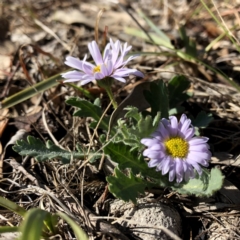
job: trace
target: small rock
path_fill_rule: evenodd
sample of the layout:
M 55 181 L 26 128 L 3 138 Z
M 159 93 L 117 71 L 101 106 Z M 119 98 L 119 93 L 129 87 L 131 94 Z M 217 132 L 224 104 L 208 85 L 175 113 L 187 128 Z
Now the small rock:
M 139 199 L 136 207 L 131 203 L 126 203 L 121 200 L 115 200 L 110 206 L 110 214 L 113 214 L 115 216 L 124 218 L 130 221 L 122 221 L 120 224 L 125 227 L 132 229 L 132 233 L 138 237 L 138 239 L 146 240 L 168 240 L 173 239 L 166 234 L 161 230 L 157 228 L 164 227 L 169 230 L 176 235 L 180 236 L 182 231 L 181 226 L 181 219 L 179 213 L 173 208 L 165 204 L 158 202 L 151 202 L 147 199 Z
M 0 240 L 12 240 L 16 239 L 20 237 L 20 234 L 17 232 L 10 232 L 8 233 L 4 233 L 0 234 Z

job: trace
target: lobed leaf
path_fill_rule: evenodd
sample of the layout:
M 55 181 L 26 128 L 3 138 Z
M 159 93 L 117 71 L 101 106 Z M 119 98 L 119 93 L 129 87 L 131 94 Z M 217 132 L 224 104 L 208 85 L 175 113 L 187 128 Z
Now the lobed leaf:
M 149 168 L 146 161 L 144 159 L 142 155 L 143 154 L 138 155 L 139 148 L 134 149 L 130 146 L 126 146 L 125 142 L 110 142 L 104 149 L 104 153 L 109 156 L 111 160 L 117 163 L 118 163 L 118 167 L 123 170 L 128 168 L 129 169 L 135 174 L 137 174 L 141 173 L 141 175 L 147 177 L 151 178 L 154 182 L 163 187 L 167 186 L 166 176 L 162 176 L 161 172 L 157 172 L 154 168 Z
M 34 157 L 39 161 L 49 160 L 55 158 L 57 158 L 61 160 L 63 164 L 67 164 L 70 163 L 71 159 L 74 158 L 82 158 L 86 157 L 85 153 L 79 152 L 70 152 L 59 147 L 55 145 L 50 141 L 48 140 L 46 144 L 46 145 L 40 140 L 32 136 L 28 136 L 27 141 L 21 140 L 17 141 L 15 145 L 13 146 L 13 150 L 24 156 L 30 156 Z
M 194 41 L 187 36 L 186 31 L 184 27 L 185 26 L 181 26 L 179 29 L 180 36 L 183 41 L 185 48 L 185 50 L 186 54 L 187 54 L 192 57 L 195 58 L 197 57 L 197 52 L 196 45 L 195 41 Z
M 107 181 L 109 184 L 109 191 L 116 197 L 125 201 L 131 201 L 136 204 L 136 198 L 138 197 L 139 193 L 143 194 L 145 189 L 146 185 L 143 179 L 140 178 L 133 175 L 131 171 L 129 177 L 124 174 L 117 168 L 114 169 L 115 176 L 109 176 L 107 177 Z
M 176 105 L 178 105 L 184 101 L 185 101 L 191 96 L 186 92 L 190 87 L 190 81 L 184 76 L 183 76 L 179 75 L 181 76 L 176 76 L 171 79 L 168 84 L 169 102 L 170 109 L 171 108 L 176 108 Z
M 219 169 L 215 168 L 214 168 L 209 172 L 208 170 L 204 169 L 202 175 L 190 180 L 186 183 L 182 183 L 177 186 L 177 185 L 170 187 L 173 189 L 182 194 L 195 195 L 198 197 L 208 197 L 212 195 L 217 191 L 221 189 L 223 182 L 224 177 Z
M 151 114 L 154 118 L 159 111 L 161 114 L 161 118 L 168 118 L 169 107 L 168 90 L 164 82 L 163 81 L 159 81 L 157 82 L 151 82 L 150 84 L 150 88 L 149 90 L 145 90 L 144 93 L 145 99 L 147 100 L 151 107 Z
M 111 160 L 117 163 L 120 169 L 131 168 L 131 169 L 134 173 L 145 172 L 148 168 L 148 167 L 141 154 L 139 157 L 137 151 L 131 151 L 131 147 L 126 145 L 122 142 L 115 143 L 111 142 L 104 148 L 104 153 L 109 156 L 110 156 Z
M 192 125 L 199 128 L 206 128 L 210 123 L 213 119 L 212 114 L 210 113 L 207 114 L 205 111 L 200 111 L 202 112 L 199 112 L 195 119 L 192 120 Z
M 76 98 L 77 97 L 73 97 L 66 100 L 66 103 L 70 105 L 78 108 L 78 110 L 74 112 L 74 116 L 83 117 L 92 117 L 95 121 L 99 122 L 100 120 L 101 119 L 101 121 L 99 125 L 99 128 L 103 129 L 107 131 L 108 131 L 109 117 L 104 116 L 102 119 L 100 118 L 102 117 L 102 111 L 99 105 L 100 104 L 98 100 L 95 100 L 94 104 L 84 99 Z

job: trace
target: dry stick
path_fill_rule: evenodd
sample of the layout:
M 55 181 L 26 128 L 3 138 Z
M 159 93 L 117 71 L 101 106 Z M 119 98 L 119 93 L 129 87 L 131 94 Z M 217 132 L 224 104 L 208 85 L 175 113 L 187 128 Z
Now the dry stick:
M 15 191 L 6 191 L 0 188 L 0 191 L 7 193 L 14 193 L 25 192 L 29 192 L 34 193 L 32 192 L 38 193 L 42 195 L 46 195 L 51 197 L 54 201 L 58 203 L 59 205 L 64 211 L 66 213 L 74 220 L 79 224 L 81 224 L 80 223 L 79 219 L 74 216 L 64 204 L 64 203 L 61 202 L 50 190 L 46 190 L 40 187 L 31 185 L 27 185 L 27 188 L 22 189 Z
M 157 227 L 153 226 L 149 224 L 145 224 L 141 226 L 139 226 L 139 222 L 138 222 L 124 218 L 120 217 L 119 218 L 117 217 L 94 217 L 93 219 L 115 219 L 117 220 L 111 223 L 114 224 L 115 222 L 124 221 L 128 222 L 135 225 L 138 225 L 137 229 L 138 228 L 150 228 L 158 230 L 161 230 L 171 237 L 172 239 L 177 240 L 183 240 L 175 234 L 170 231 L 170 230 L 163 226 Z
M 38 186 L 40 186 L 39 182 L 38 181 L 35 177 L 25 170 L 25 168 L 19 163 L 14 159 L 10 159 L 9 163 L 14 169 L 19 171 L 23 173 L 26 177 Z
M 85 207 L 86 206 L 82 207 L 78 200 L 65 185 L 62 185 L 70 196 L 72 197 L 82 212 L 85 217 L 86 222 L 88 223 L 88 227 L 91 228 L 93 227 L 99 231 L 103 233 L 111 233 L 120 237 L 120 239 L 127 240 L 129 239 L 119 230 L 116 227 L 109 223 L 104 221 L 97 221 L 95 220 L 99 218 L 94 214 L 87 208 Z
M 51 29 L 38 20 L 36 19 L 34 19 L 35 24 L 36 24 L 40 27 L 46 32 L 53 36 L 64 48 L 70 52 L 71 50 L 71 48 L 58 37 Z
M 6 83 L 4 87 L 3 86 L 3 90 L 1 94 L 0 93 L 0 98 L 5 98 L 5 95 L 6 97 L 8 90 L 9 92 L 9 87 L 11 84 L 13 80 L 13 78 L 18 70 L 20 66 L 20 62 L 18 61 L 16 65 L 15 70 L 11 72 L 6 81 Z
M 98 31 L 100 19 L 102 15 L 105 10 L 104 8 L 102 9 L 98 12 L 98 13 L 95 24 L 95 40 L 98 45 Z
M 103 113 L 98 122 L 95 128 L 91 139 L 90 138 L 90 143 L 87 153 L 88 156 L 90 151 L 90 150 L 93 140 L 93 139 L 95 136 L 97 132 L 97 130 L 102 120 L 106 113 L 109 109 L 112 104 L 112 101 L 111 101 Z
M 65 204 L 60 201 L 55 195 L 56 194 L 52 193 L 49 189 L 48 191 L 42 188 L 36 186 L 28 185 L 26 189 L 22 190 L 23 191 L 27 191 L 34 190 L 34 191 L 43 195 L 43 194 L 49 196 L 59 204 L 59 205 L 65 212 L 66 213 L 76 221 L 80 224 L 80 223 L 79 219 L 75 217 L 65 205 Z
M 112 104 L 112 101 L 111 101 L 103 113 L 98 122 L 94 130 L 92 137 L 91 136 L 89 147 L 87 152 L 87 156 L 89 155 L 90 149 L 93 142 L 93 140 L 97 132 L 97 130 L 103 118 L 108 110 Z M 83 172 L 83 176 L 81 186 L 81 203 L 83 207 L 83 189 L 84 181 L 85 169 Z
M 118 3 L 122 9 L 124 9 L 134 21 L 144 33 L 145 33 L 152 43 L 154 43 L 154 41 L 150 35 L 141 25 L 138 21 L 133 15 L 123 4 L 119 3 Z M 161 47 L 155 44 L 158 48 L 160 51 L 161 53 L 162 51 L 162 49 L 160 48 Z M 134 11 L 135 11 L 132 7 L 130 8 Z
M 99 125 L 103 117 L 106 113 L 108 109 L 109 109 L 112 104 L 112 101 L 111 101 L 104 112 L 99 121 L 98 126 L 97 124 L 96 129 Z M 99 168 L 99 171 L 102 167 L 104 159 L 104 153 L 103 153 L 99 166 L 98 170 Z M 108 133 L 107 135 L 107 141 L 108 139 Z M 95 129 L 94 132 L 95 134 Z M 94 133 L 93 136 L 94 138 Z M 109 131 L 108 132 L 109 134 Z
M 62 148 L 61 146 L 51 132 L 49 128 L 46 120 L 45 114 L 44 110 L 45 112 L 45 106 L 42 112 L 42 116 L 43 124 L 50 137 L 54 143 L 56 145 L 61 148 Z
M 222 17 L 218 9 L 214 0 L 211 0 L 218 14 L 218 15 L 227 31 L 228 31 L 229 35 L 231 35 L 235 40 L 238 44 L 240 44 L 238 40 L 233 34 L 228 27 Z
M 42 112 L 42 116 L 43 124 L 50 137 L 54 143 L 56 145 L 62 149 L 64 149 L 58 142 L 51 132 L 48 126 L 44 112 L 45 110 L 45 106 Z

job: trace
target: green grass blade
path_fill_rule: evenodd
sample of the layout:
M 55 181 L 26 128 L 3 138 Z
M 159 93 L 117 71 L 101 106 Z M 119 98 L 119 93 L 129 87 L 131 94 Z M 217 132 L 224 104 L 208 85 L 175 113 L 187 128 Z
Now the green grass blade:
M 228 30 L 218 19 L 207 5 L 204 0 L 200 0 L 205 9 L 206 9 L 211 16 L 218 25 L 218 26 L 222 28 L 224 32 L 228 37 L 230 40 L 234 45 L 238 51 L 239 52 L 240 52 L 240 48 L 239 45 L 234 38 L 234 37 L 231 36 L 231 34 L 229 34 Z
M 174 49 L 174 47 L 171 43 L 170 38 L 154 24 L 139 8 L 137 11 L 140 17 L 142 17 L 152 29 L 158 36 L 158 39 L 160 36 L 159 42 L 160 40 L 163 44 L 162 45 L 171 48 L 169 49 Z M 150 35 L 151 37 L 151 34 Z
M 5 233 L 18 232 L 19 230 L 19 228 L 18 227 L 6 226 L 1 226 L 0 229 L 0 234 Z
M 125 33 L 131 35 L 141 38 L 149 42 L 151 42 L 151 41 L 147 35 L 141 30 L 134 28 L 129 27 L 125 27 L 124 30 Z M 158 35 L 153 33 L 149 33 L 149 34 L 151 37 L 155 44 L 166 47 L 170 49 L 174 49 L 173 46 L 168 43 L 163 39 L 158 36 Z
M 218 42 L 227 35 L 226 34 L 224 31 L 222 34 L 221 34 L 211 42 L 210 43 L 205 49 L 205 52 L 207 52 Z
M 16 213 L 17 214 L 23 217 L 27 211 L 23 208 L 19 206 L 15 203 L 5 198 L 1 197 L 0 198 L 0 206 L 1 206 L 8 209 L 9 210 Z
M 191 56 L 183 51 L 174 49 L 170 54 L 169 52 L 169 56 L 177 56 L 186 61 L 188 61 L 196 64 L 200 64 L 204 66 L 210 70 L 217 74 L 219 74 L 230 84 L 240 92 L 240 86 L 229 78 L 228 77 L 228 76 L 218 69 L 214 68 L 195 57 Z M 126 33 L 133 36 L 139 37 L 147 41 L 149 41 L 148 37 L 145 34 L 145 33 L 138 29 L 134 28 L 125 28 Z M 159 41 L 159 38 L 156 38 L 156 34 L 155 37 L 152 35 L 151 36 L 155 42 L 157 44 L 161 45 Z M 136 53 L 135 51 L 135 54 L 146 55 L 150 55 L 151 53 L 149 52 L 144 53 L 138 52 Z M 160 53 L 152 52 L 152 56 L 153 55 L 162 55 L 162 53 Z M 164 53 L 164 55 L 167 55 L 167 53 Z
M 49 213 L 43 210 L 35 208 L 28 210 L 24 218 L 24 220 L 20 226 L 21 236 L 20 235 L 19 240 L 40 240 L 42 237 L 42 232 L 44 225 L 44 221 L 46 217 L 47 217 Z
M 41 92 L 45 91 L 59 84 L 57 81 L 57 80 L 61 80 L 62 78 L 59 73 L 45 80 L 40 82 L 21 91 L 7 98 L 1 102 L 0 103 L 0 109 L 3 108 L 8 108 L 16 105 L 17 104 L 22 102 Z
M 86 234 L 78 224 L 72 220 L 69 216 L 64 213 L 60 212 L 58 212 L 57 215 L 63 219 L 70 225 L 74 232 L 77 240 L 88 240 L 88 238 Z

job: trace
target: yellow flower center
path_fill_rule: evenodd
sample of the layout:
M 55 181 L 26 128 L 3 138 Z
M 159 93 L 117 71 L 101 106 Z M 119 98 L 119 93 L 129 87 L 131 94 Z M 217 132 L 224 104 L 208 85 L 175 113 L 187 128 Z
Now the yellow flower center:
M 184 158 L 186 157 L 188 153 L 189 145 L 187 141 L 179 137 L 174 137 L 172 138 L 171 138 L 165 142 L 166 151 L 168 155 L 170 155 L 175 158 L 176 157 L 180 158 Z
M 100 72 L 101 72 L 101 67 L 99 65 L 95 67 L 94 66 L 93 73 Z

